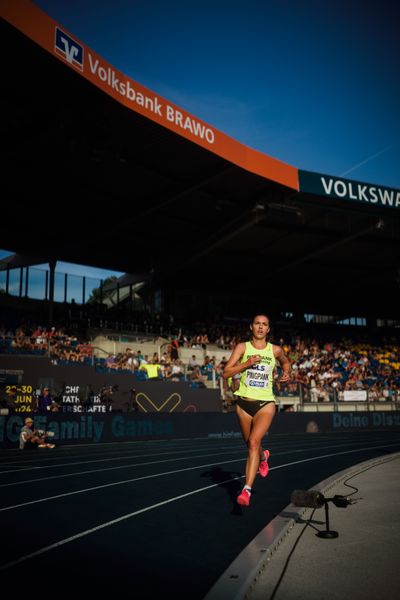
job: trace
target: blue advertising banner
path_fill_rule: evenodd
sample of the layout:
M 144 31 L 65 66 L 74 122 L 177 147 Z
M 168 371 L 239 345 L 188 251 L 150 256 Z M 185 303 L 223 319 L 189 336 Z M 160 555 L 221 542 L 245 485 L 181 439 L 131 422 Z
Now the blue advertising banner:
M 84 444 L 169 439 L 192 438 L 226 439 L 241 438 L 242 434 L 235 413 L 163 413 L 110 413 L 102 415 L 72 414 L 33 415 L 33 428 L 52 432 L 55 445 Z M 338 413 L 277 413 L 270 430 L 270 434 L 323 433 L 354 431 L 400 431 L 400 413 L 394 411 L 360 412 L 355 413 L 347 412 Z M 24 422 L 24 415 L 15 414 L 0 417 L 0 448 L 18 448 L 19 434 Z
M 348 200 L 380 207 L 400 209 L 400 190 L 363 182 L 345 179 L 343 178 L 300 170 L 299 173 L 299 191 L 342 200 Z

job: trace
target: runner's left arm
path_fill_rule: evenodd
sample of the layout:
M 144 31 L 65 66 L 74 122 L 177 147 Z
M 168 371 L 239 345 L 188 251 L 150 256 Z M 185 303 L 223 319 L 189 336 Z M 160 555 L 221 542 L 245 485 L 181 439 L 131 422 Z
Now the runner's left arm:
M 282 369 L 283 373 L 280 379 L 281 382 L 286 382 L 290 380 L 291 369 L 291 365 L 289 360 L 280 346 L 274 346 L 274 354 L 275 358 L 279 363 Z

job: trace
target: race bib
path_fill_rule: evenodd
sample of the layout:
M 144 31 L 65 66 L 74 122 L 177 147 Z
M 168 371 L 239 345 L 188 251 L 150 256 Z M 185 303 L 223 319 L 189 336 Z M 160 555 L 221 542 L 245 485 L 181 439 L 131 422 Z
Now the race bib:
M 245 385 L 251 388 L 255 388 L 264 389 L 268 387 L 271 370 L 271 365 L 263 364 L 256 364 L 251 367 L 251 369 L 247 369 L 246 372 Z

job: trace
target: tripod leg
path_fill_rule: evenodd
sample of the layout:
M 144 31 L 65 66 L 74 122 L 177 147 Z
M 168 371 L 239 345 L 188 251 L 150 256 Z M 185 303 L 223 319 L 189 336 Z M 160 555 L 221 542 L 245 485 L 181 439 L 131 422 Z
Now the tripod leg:
M 316 535 L 316 536 L 321 538 L 330 539 L 337 538 L 339 534 L 335 531 L 330 530 L 328 501 L 325 501 L 325 510 L 326 526 L 326 530 L 324 531 L 319 531 Z

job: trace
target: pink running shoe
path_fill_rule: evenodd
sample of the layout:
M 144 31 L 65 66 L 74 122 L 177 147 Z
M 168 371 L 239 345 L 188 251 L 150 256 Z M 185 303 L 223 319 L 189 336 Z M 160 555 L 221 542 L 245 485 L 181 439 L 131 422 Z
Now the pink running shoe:
M 265 452 L 265 460 L 261 461 L 260 461 L 258 473 L 263 477 L 265 477 L 268 475 L 269 471 L 268 458 L 269 460 L 270 453 L 267 449 Z
M 245 489 L 243 489 L 241 493 L 237 498 L 237 503 L 240 505 L 245 506 L 249 506 L 250 502 L 250 498 L 251 496 L 247 490 Z

